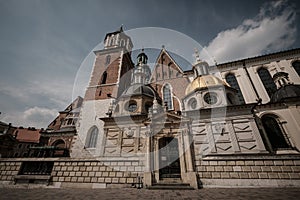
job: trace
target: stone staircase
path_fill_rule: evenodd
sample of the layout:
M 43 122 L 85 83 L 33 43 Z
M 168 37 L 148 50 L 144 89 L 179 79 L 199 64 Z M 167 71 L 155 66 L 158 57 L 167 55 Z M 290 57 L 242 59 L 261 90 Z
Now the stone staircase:
M 187 183 L 183 183 L 181 179 L 179 178 L 164 178 L 157 183 L 153 184 L 153 185 L 148 187 L 149 190 L 194 190 L 194 188 L 190 186 L 191 185 Z

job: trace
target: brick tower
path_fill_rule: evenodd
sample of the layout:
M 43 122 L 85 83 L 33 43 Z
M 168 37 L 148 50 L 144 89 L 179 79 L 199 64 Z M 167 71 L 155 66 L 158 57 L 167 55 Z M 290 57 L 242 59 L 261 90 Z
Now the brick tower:
M 94 51 L 95 55 L 95 60 L 88 87 L 87 87 L 77 129 L 78 134 L 72 149 L 71 156 L 74 157 L 82 157 L 97 156 L 100 150 L 103 132 L 103 122 L 98 118 L 105 117 L 109 107 L 113 100 L 119 97 L 126 87 L 130 86 L 131 70 L 134 66 L 134 65 L 131 59 L 131 52 L 133 45 L 130 37 L 125 34 L 122 27 L 115 32 L 107 33 L 104 39 L 104 48 L 101 50 Z

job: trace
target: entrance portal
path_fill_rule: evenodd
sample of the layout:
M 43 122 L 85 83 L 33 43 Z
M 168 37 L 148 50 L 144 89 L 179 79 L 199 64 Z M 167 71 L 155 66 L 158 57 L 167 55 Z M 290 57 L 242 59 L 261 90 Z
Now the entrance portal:
M 163 178 L 180 178 L 180 165 L 178 147 L 178 139 L 171 137 L 164 137 L 159 140 L 159 165 L 160 169 L 159 171 L 160 179 Z

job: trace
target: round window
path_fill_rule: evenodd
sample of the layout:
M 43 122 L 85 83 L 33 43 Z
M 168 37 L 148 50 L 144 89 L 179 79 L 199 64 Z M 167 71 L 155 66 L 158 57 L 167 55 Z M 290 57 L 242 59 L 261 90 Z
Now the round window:
M 131 101 L 127 103 L 126 102 L 125 109 L 130 112 L 134 112 L 137 108 L 137 103 L 135 101 Z
M 215 104 L 216 104 L 218 100 L 217 95 L 216 93 L 206 93 L 204 96 L 204 101 L 208 104 L 212 104 L 210 105 Z
M 134 112 L 136 110 L 137 106 L 135 103 L 131 103 L 130 105 L 129 103 L 128 110 L 130 112 Z
M 197 100 L 195 98 L 191 98 L 189 101 L 189 103 L 188 103 L 191 109 L 195 109 L 197 106 Z

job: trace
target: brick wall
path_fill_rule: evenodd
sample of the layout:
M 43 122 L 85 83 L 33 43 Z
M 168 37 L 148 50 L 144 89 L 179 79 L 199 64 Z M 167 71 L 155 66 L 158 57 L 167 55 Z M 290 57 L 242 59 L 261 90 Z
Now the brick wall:
M 55 162 L 52 173 L 53 182 L 60 182 L 83 183 L 94 183 L 117 184 L 130 184 L 135 183 L 136 178 L 139 172 L 134 170 L 138 170 L 142 171 L 140 165 L 139 167 L 137 162 L 105 162 L 105 163 L 97 161 L 62 161 L 60 162 Z M 113 163 L 116 166 L 108 166 Z
M 217 159 L 207 159 L 200 161 L 196 161 L 196 169 L 200 178 L 211 179 L 274 179 L 300 179 L 300 158 L 298 157 L 294 158 L 288 157 L 277 158 L 273 157 L 260 157 L 262 158 L 245 159 L 241 160 L 232 158 L 232 159 L 221 158 Z
M 58 159 L 44 159 L 40 158 L 34 159 L 33 158 L 27 159 L 21 158 L 15 159 L 0 159 L 0 185 L 2 184 L 12 185 L 14 182 L 14 176 L 18 174 L 22 163 L 22 161 L 53 161 L 54 163 L 51 175 L 52 176 L 51 185 L 57 185 L 58 182 L 63 185 L 72 184 L 88 184 L 93 188 L 92 184 L 99 184 L 106 185 L 103 187 L 126 187 L 130 186 L 135 183 L 138 175 L 142 175 L 143 168 L 138 161 L 105 162 L 97 161 L 84 160 Z
M 23 161 L 53 161 L 54 163 L 51 175 L 52 178 L 50 186 L 67 187 L 93 187 L 98 184 L 102 187 L 129 187 L 136 182 L 137 176 L 143 176 L 143 172 L 144 168 L 143 163 L 137 160 L 111 161 L 101 161 L 82 159 L 58 159 L 51 158 L 47 159 L 37 158 L 13 158 L 9 159 L 0 159 L 0 185 L 12 185 L 14 180 L 14 176 L 18 174 Z M 300 182 L 300 157 L 292 156 L 267 156 L 240 158 L 232 156 L 230 157 L 220 157 L 206 158 L 195 162 L 197 174 L 201 183 L 204 179 L 204 184 L 211 185 L 216 183 L 226 187 L 230 182 L 235 181 L 235 184 L 242 181 L 247 182 L 254 180 L 260 181 L 252 185 L 258 184 L 263 181 L 283 181 L 282 186 L 295 185 L 299 186 Z
M 8 181 L 12 182 L 14 180 L 14 176 L 17 175 L 20 168 L 22 162 L 14 161 L 12 158 L 12 161 L 0 161 L 0 182 L 3 181 Z

